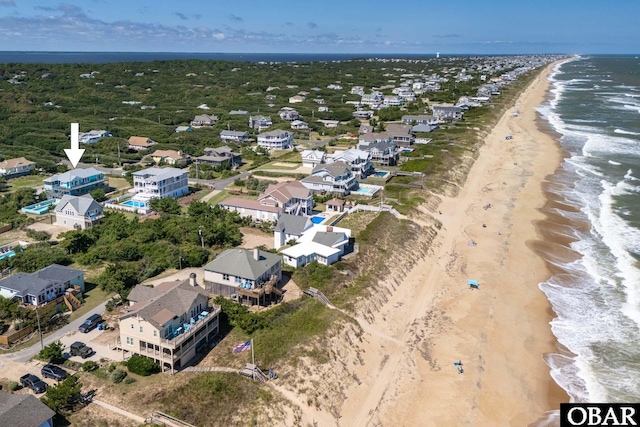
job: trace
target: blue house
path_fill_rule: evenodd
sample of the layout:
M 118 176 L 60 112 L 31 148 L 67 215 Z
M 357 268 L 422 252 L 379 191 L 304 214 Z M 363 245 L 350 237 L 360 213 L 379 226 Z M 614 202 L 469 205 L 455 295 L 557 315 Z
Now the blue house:
M 65 195 L 80 196 L 86 194 L 95 189 L 99 188 L 103 188 L 107 186 L 107 180 L 102 172 L 94 168 L 81 169 L 77 168 L 61 174 L 58 174 L 44 180 L 44 189 L 48 198 L 55 198 L 59 199 Z

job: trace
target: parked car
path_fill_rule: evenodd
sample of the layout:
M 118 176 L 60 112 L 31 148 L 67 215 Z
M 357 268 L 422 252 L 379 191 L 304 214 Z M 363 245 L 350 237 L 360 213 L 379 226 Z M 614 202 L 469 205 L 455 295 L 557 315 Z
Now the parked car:
M 94 353 L 93 349 L 85 345 L 84 343 L 80 342 L 74 342 L 70 347 L 70 351 L 69 351 L 72 356 L 79 356 L 83 358 L 84 359 L 89 357 Z
M 47 364 L 41 369 L 41 373 L 44 378 L 51 378 L 60 381 L 64 380 L 68 375 L 67 371 L 55 365 Z
M 101 316 L 97 314 L 94 314 L 87 318 L 84 323 L 79 326 L 78 330 L 83 333 L 87 333 L 89 332 L 98 326 L 103 320 Z
M 30 388 L 37 394 L 44 393 L 48 385 L 36 376 L 32 374 L 26 374 L 20 378 L 20 384 L 24 387 Z

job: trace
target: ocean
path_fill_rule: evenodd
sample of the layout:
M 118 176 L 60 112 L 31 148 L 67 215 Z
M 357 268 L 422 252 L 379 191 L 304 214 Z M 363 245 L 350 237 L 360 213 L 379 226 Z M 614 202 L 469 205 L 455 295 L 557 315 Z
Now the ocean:
M 640 203 L 640 58 L 636 56 L 592 56 L 580 57 L 555 67 L 551 77 L 551 98 L 538 109 L 542 117 L 558 135 L 558 140 L 565 154 L 562 166 L 546 184 L 545 189 L 550 200 L 545 210 L 550 219 L 539 225 L 545 238 L 557 243 L 552 249 L 542 254 L 553 270 L 553 276 L 539 286 L 550 301 L 557 316 L 551 323 L 552 330 L 560 345 L 557 353 L 545 355 L 552 377 L 567 392 L 573 402 L 640 402 Z

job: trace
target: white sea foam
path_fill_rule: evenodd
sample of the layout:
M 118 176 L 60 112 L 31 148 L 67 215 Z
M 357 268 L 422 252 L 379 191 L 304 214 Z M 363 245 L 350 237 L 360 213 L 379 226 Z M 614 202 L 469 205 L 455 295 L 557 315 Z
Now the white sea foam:
M 612 160 L 608 160 L 608 162 L 609 164 L 618 166 L 622 164 L 620 163 Z
M 632 135 L 640 136 L 640 133 L 636 132 L 628 131 L 621 129 L 615 129 L 614 132 L 619 134 Z

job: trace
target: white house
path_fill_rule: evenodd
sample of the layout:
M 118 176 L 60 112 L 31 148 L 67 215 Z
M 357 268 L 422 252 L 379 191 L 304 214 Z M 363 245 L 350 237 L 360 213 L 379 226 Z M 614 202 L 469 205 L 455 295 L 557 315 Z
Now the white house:
M 87 132 L 79 132 L 78 137 L 80 143 L 89 144 L 98 142 L 101 138 L 106 137 L 111 137 L 111 134 L 105 130 L 92 130 Z
M 318 150 L 304 150 L 301 154 L 303 167 L 315 167 L 320 164 L 325 162 L 326 156 L 326 152 Z
M 331 265 L 339 260 L 341 256 L 345 254 L 351 235 L 351 230 L 337 227 L 321 225 L 316 225 L 305 230 L 297 240 L 296 244 L 282 251 L 283 259 L 286 264 L 296 268 L 301 267 L 314 261 L 324 265 Z
M 336 162 L 331 164 L 322 164 L 317 166 L 313 169 L 312 174 L 301 181 L 304 186 L 314 192 L 319 192 L 334 193 L 343 195 L 347 195 L 353 190 L 358 189 L 358 183 L 354 174 L 353 174 L 349 165 L 343 162 Z
M 293 133 L 287 131 L 279 130 L 272 130 L 274 131 L 264 132 L 258 135 L 257 140 L 258 146 L 262 147 L 268 150 L 281 150 L 291 148 L 293 145 Z
M 393 106 L 402 106 L 404 103 L 403 99 L 398 96 L 388 95 L 384 97 L 383 101 L 383 105 L 390 107 Z
M 220 137 L 223 142 L 230 142 L 243 143 L 247 140 L 249 136 L 247 132 L 226 130 L 220 131 Z
M 0 162 L 0 176 L 3 176 L 7 178 L 21 176 L 30 174 L 33 169 L 35 169 L 36 163 L 30 161 L 23 157 L 18 158 L 8 159 Z
M 90 228 L 97 223 L 103 218 L 103 207 L 95 201 L 90 194 L 80 196 L 63 195 L 57 204 L 55 209 L 56 221 L 56 225 L 70 229 L 85 229 Z
M 84 278 L 84 271 L 75 269 L 68 267 L 55 264 L 49 266 L 30 274 L 20 272 L 12 275 L 0 281 L 0 296 L 11 299 L 16 298 L 25 304 L 36 306 L 42 305 L 59 297 L 65 294 L 68 288 L 79 288 L 81 296 L 85 289 Z
M 308 130 L 309 128 L 308 123 L 305 122 L 300 120 L 295 120 L 291 122 L 291 129 L 296 130 Z
M 264 130 L 268 128 L 272 125 L 272 119 L 268 116 L 256 115 L 258 116 L 250 116 L 249 121 L 249 127 L 256 130 L 260 131 Z
M 327 163 L 342 162 L 346 163 L 350 167 L 353 174 L 359 178 L 363 178 L 374 172 L 370 159 L 371 157 L 369 152 L 363 150 L 351 148 L 347 150 L 337 150 L 331 155 L 327 156 Z
M 301 237 L 304 232 L 312 227 L 313 223 L 309 217 L 289 214 L 282 214 L 278 220 L 278 222 L 274 230 L 274 248 L 278 249 L 291 241 L 296 241 Z
M 306 97 L 302 95 L 295 95 L 289 98 L 289 103 L 300 103 L 306 101 Z
M 142 208 L 147 207 L 150 200 L 154 198 L 169 197 L 177 198 L 182 196 L 188 194 L 188 184 L 187 171 L 170 167 L 164 168 L 160 168 L 152 167 L 132 173 L 134 182 L 134 188 L 135 196 L 131 199 L 138 204 L 143 205 Z

